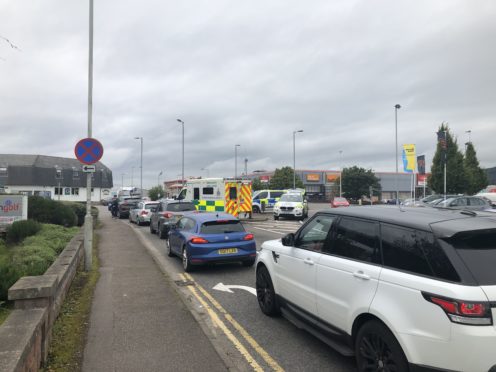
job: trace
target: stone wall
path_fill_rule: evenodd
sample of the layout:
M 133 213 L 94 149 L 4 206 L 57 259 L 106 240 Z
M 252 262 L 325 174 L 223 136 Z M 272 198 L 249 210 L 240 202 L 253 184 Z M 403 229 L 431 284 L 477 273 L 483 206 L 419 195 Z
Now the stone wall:
M 43 275 L 39 276 L 24 277 L 18 280 L 8 291 L 9 300 L 14 301 L 14 310 L 0 327 L 0 372 L 37 371 L 46 362 L 51 336 L 52 326 L 58 316 L 62 305 L 80 263 L 84 258 L 83 235 L 81 230 L 68 244 L 57 259 Z

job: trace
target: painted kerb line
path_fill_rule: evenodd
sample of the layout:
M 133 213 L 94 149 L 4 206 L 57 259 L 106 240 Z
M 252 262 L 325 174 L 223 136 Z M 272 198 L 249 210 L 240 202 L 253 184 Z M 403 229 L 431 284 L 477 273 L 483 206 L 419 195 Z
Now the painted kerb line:
M 190 291 L 202 305 L 207 311 L 210 317 L 215 324 L 224 332 L 227 337 L 233 344 L 236 348 L 253 368 L 256 372 L 263 372 L 263 369 L 257 362 L 250 354 L 247 350 L 241 343 L 233 334 L 222 321 L 203 298 L 197 293 L 196 289 L 191 286 L 187 286 Z M 185 280 L 184 274 L 180 274 L 181 278 Z
M 196 286 L 200 291 L 214 306 L 218 311 L 222 313 L 225 317 L 252 347 L 264 360 L 274 371 L 280 372 L 284 370 L 255 340 L 215 299 L 201 286 L 195 282 Z M 194 281 L 193 277 L 188 274 L 184 274 L 187 279 Z

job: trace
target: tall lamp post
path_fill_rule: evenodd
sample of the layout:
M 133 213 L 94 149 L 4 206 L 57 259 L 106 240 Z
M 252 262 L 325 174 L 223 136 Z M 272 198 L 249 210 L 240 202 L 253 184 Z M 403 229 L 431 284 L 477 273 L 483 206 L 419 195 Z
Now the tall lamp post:
M 340 176 L 339 193 L 340 197 L 342 197 L 342 152 L 344 151 L 340 150 L 339 149 L 340 169 Z
M 184 186 L 184 123 L 181 119 L 177 119 L 178 122 L 182 124 L 182 181 L 181 181 L 183 188 Z
M 393 107 L 395 107 L 395 153 L 396 173 L 396 177 L 395 175 L 396 181 L 396 205 L 399 205 L 399 192 L 398 171 L 398 145 L 397 124 L 397 113 L 398 111 L 401 107 L 401 105 L 397 104 Z
M 140 141 L 141 148 L 140 165 L 140 194 L 142 198 L 143 196 L 143 182 L 142 184 L 143 178 L 142 179 L 143 173 L 143 137 L 135 137 L 135 139 L 139 139 Z
M 296 133 L 301 133 L 304 131 L 302 130 L 296 130 L 298 131 L 293 131 L 293 189 L 296 189 L 295 185 L 296 183 L 296 170 L 295 163 L 296 165 L 295 156 L 295 139 Z
M 234 146 L 235 154 L 235 169 L 234 178 L 236 181 L 237 177 L 237 148 L 241 146 L 239 144 L 235 144 Z

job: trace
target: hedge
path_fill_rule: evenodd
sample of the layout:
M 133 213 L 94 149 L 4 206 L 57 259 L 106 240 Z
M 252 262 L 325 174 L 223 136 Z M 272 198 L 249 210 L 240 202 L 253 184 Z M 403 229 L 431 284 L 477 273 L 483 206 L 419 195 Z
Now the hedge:
M 32 220 L 22 220 L 20 221 L 16 221 L 8 227 L 6 234 L 6 239 L 7 243 L 18 243 L 27 237 L 34 235 L 41 230 L 42 226 L 39 222 Z
M 18 279 L 24 276 L 42 275 L 55 260 L 58 255 L 65 247 L 72 237 L 78 233 L 79 228 L 75 227 L 68 228 L 51 224 L 44 224 L 39 232 L 35 235 L 26 238 L 21 244 L 14 246 L 6 246 L 4 242 L 0 239 L 0 301 L 7 300 L 7 291 Z
M 78 218 L 72 208 L 62 202 L 44 198 L 39 196 L 30 196 L 28 200 L 28 219 L 32 219 L 42 223 L 47 223 L 70 227 L 77 225 L 78 221 Z

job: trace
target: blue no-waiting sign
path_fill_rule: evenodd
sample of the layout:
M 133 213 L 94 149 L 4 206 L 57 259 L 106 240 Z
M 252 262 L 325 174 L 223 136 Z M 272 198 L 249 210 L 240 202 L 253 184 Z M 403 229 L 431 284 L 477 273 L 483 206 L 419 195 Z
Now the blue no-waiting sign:
M 101 143 L 97 140 L 93 138 L 84 138 L 77 143 L 75 147 L 75 154 L 77 159 L 81 162 L 88 165 L 93 164 L 99 161 L 103 155 L 103 147 Z

